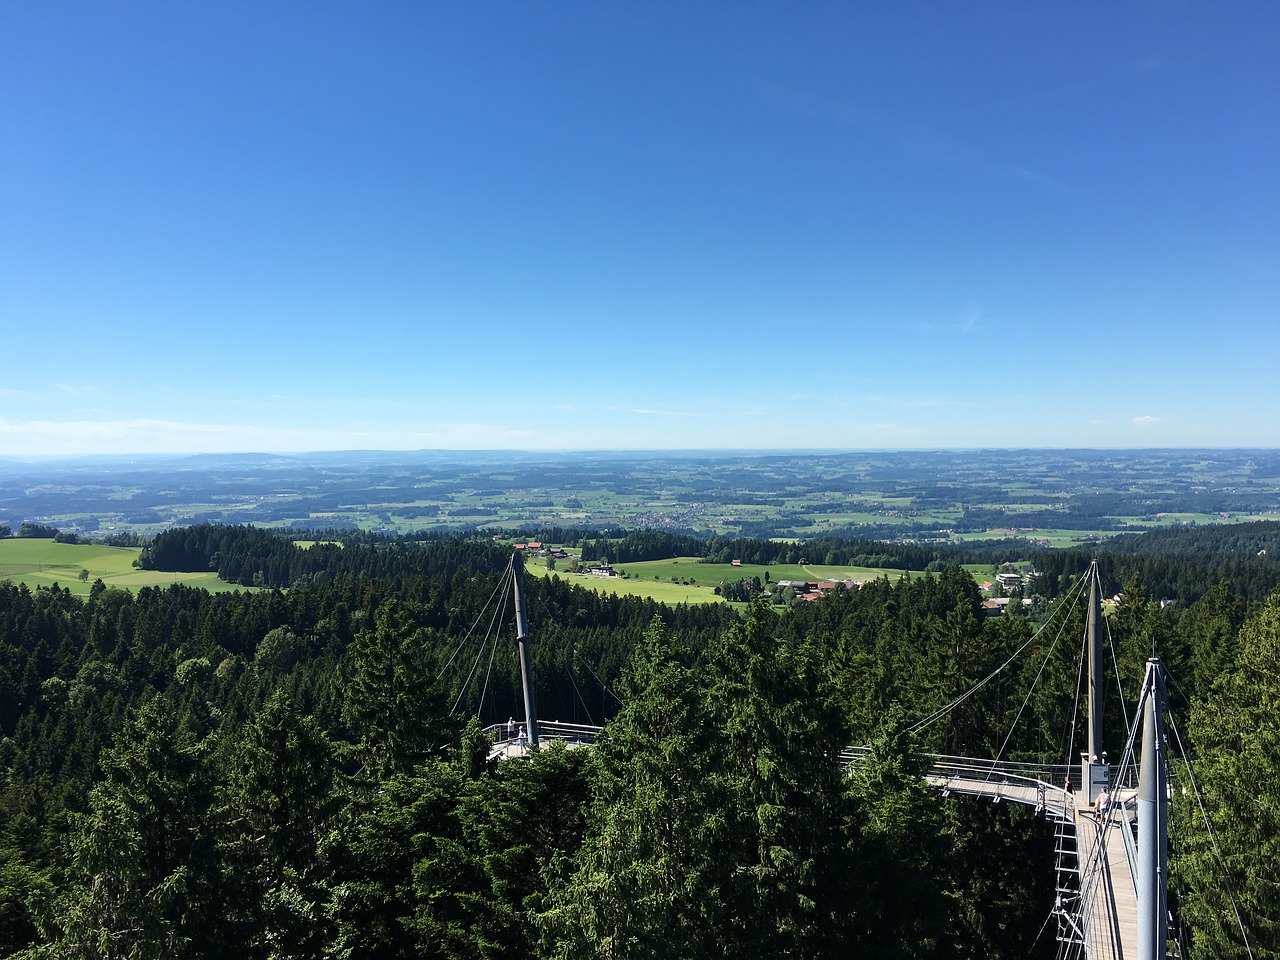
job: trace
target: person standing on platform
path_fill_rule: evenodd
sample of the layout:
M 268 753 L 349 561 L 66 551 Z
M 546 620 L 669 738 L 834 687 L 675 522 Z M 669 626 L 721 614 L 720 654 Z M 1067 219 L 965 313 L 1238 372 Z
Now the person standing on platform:
M 1099 819 L 1105 818 L 1109 810 L 1111 803 L 1111 799 L 1104 785 L 1095 801 L 1095 809 L 1098 815 Z

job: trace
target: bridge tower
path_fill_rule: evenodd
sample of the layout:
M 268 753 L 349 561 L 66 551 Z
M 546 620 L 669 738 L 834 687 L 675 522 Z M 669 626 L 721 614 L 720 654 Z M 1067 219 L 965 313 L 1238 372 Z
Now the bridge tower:
M 1090 583 L 1089 604 L 1087 612 L 1086 634 L 1088 670 L 1087 713 L 1088 727 L 1087 750 L 1082 759 L 1081 781 L 1088 803 L 1092 804 L 1100 791 L 1109 781 L 1110 770 L 1102 744 L 1103 740 L 1102 731 L 1104 680 L 1100 579 L 1097 562 L 1093 560 L 1087 574 Z
M 1168 780 L 1167 755 L 1163 711 L 1166 699 L 1163 669 L 1158 657 L 1148 660 L 1147 678 L 1144 682 L 1143 743 L 1136 801 L 1138 829 L 1137 856 L 1138 960 L 1167 960 L 1168 919 L 1167 891 L 1168 885 Z
M 531 642 L 526 605 L 522 584 L 523 570 L 523 554 L 517 550 L 512 561 L 513 588 L 516 619 L 517 639 L 522 680 L 528 741 L 531 746 L 539 746 L 539 732 L 534 690 L 530 648 Z

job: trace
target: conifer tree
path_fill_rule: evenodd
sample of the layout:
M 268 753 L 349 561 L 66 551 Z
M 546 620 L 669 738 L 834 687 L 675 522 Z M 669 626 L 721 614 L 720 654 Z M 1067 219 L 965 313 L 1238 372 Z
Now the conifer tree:
M 285 694 L 276 691 L 246 727 L 233 753 L 227 793 L 231 817 L 238 828 L 234 842 L 236 870 L 247 894 L 245 908 L 251 917 L 254 945 L 269 957 L 320 957 L 326 930 L 324 907 L 329 895 L 319 855 L 335 813 L 333 750 L 311 717 L 298 717 Z
M 233 949 L 241 931 L 226 918 L 231 915 L 217 842 L 223 829 L 216 812 L 208 739 L 181 725 L 177 710 L 166 696 L 157 696 L 144 705 L 104 761 L 107 778 L 92 794 L 89 813 L 77 818 L 74 845 L 76 881 L 56 900 L 48 931 L 53 941 L 46 951 L 50 956 L 127 958 L 200 957 Z
M 374 629 L 358 632 L 351 651 L 353 668 L 343 708 L 343 719 L 355 731 L 366 774 L 379 780 L 398 772 L 408 772 L 425 756 L 433 733 L 442 734 L 438 727 L 442 712 L 428 676 L 424 637 L 413 629 L 399 600 L 386 600 L 377 609 Z
M 1175 792 L 1175 822 L 1182 825 L 1174 848 L 1176 873 L 1188 887 L 1182 914 L 1192 934 L 1193 954 L 1232 958 L 1248 956 L 1234 915 L 1237 906 L 1246 926 L 1254 956 L 1280 956 L 1280 819 L 1280 595 L 1278 591 L 1244 624 L 1240 636 L 1240 654 L 1233 668 L 1214 683 L 1209 694 L 1194 705 L 1187 736 L 1197 753 L 1192 768 L 1203 794 L 1203 802 L 1222 854 L 1221 865 L 1189 790 Z M 1231 903 L 1230 889 L 1235 890 L 1236 904 Z
M 840 954 L 851 867 L 842 841 L 844 780 L 839 754 L 848 737 L 843 718 L 835 706 L 813 647 L 786 632 L 765 600 L 757 598 L 744 622 L 729 629 L 711 651 L 709 702 L 712 722 L 721 733 L 716 766 L 724 823 L 709 851 L 721 869 L 728 917 L 717 933 L 724 955 L 738 957 L 818 957 Z
M 584 843 L 565 885 L 554 892 L 542 917 L 545 953 L 552 957 L 655 958 L 670 956 L 715 956 L 724 945 L 721 936 L 728 906 L 724 901 L 715 838 L 723 829 L 723 797 L 717 794 L 714 779 L 716 737 L 706 715 L 695 674 L 681 659 L 661 619 L 652 621 L 619 684 L 624 704 L 595 750 L 593 775 L 595 798 Z

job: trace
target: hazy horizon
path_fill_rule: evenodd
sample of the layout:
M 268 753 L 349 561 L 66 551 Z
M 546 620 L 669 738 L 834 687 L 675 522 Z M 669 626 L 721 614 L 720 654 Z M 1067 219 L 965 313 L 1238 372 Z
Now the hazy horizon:
M 163 460 L 210 458 L 309 458 L 355 456 L 393 457 L 399 455 L 474 457 L 541 457 L 555 455 L 586 456 L 619 456 L 659 454 L 675 457 L 688 456 L 828 456 L 927 453 L 1119 453 L 1154 454 L 1163 451 L 1221 453 L 1257 451 L 1263 453 L 1280 452 L 1280 447 L 1252 445 L 1219 446 L 1197 445 L 1085 447 L 1017 445 L 1003 446 L 988 445 L 969 447 L 889 447 L 873 448 L 817 447 L 803 448 L 781 447 L 515 448 L 428 448 L 271 451 L 267 450 L 146 452 L 46 454 L 0 454 L 0 463 L 70 462 L 104 460 Z

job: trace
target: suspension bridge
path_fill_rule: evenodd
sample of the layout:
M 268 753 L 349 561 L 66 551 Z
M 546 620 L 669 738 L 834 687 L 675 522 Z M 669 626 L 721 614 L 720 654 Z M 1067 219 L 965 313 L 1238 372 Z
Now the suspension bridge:
M 1158 659 L 1149 659 L 1134 721 L 1117 766 L 1108 765 L 1102 742 L 1103 647 L 1099 573 L 1095 562 L 1086 576 L 1089 592 L 1084 644 L 1089 678 L 1085 698 L 1088 738 L 1080 763 L 1049 765 L 1024 764 L 1006 760 L 924 755 L 926 781 L 945 796 L 961 796 L 1028 805 L 1053 825 L 1055 845 L 1055 914 L 1060 957 L 1070 960 L 1163 960 L 1178 953 L 1170 953 L 1167 866 L 1169 785 L 1164 717 L 1166 698 L 1163 670 Z M 525 703 L 525 718 L 485 728 L 494 743 L 489 757 L 503 759 L 526 755 L 546 741 L 560 741 L 571 747 L 592 745 L 605 729 L 595 725 L 539 720 L 532 681 L 528 621 L 517 556 L 511 567 L 517 637 Z M 1001 672 L 1027 647 L 1025 643 L 1008 661 L 949 706 L 916 725 L 916 729 L 938 719 Z M 868 747 L 846 747 L 840 757 L 846 767 L 853 767 L 870 752 Z

